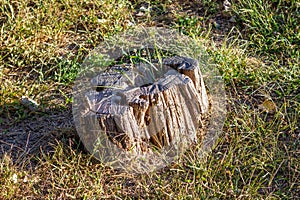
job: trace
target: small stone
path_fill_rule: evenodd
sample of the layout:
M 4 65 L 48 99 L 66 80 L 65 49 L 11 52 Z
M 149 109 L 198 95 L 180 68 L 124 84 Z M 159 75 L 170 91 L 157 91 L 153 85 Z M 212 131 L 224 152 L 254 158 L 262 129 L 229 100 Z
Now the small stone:
M 99 24 L 100 22 L 102 24 L 107 22 L 109 20 L 105 19 L 99 19 L 97 20 Z
M 24 183 L 27 183 L 28 181 L 28 177 L 26 175 L 23 180 Z
M 135 16 L 140 17 L 144 16 L 146 14 L 142 12 L 139 12 L 135 14 Z
M 25 96 L 22 96 L 21 100 L 21 104 L 25 106 L 31 110 L 32 111 L 34 111 L 38 109 L 39 105 L 37 102 L 32 99 L 29 98 Z
M 132 23 L 130 20 L 125 21 L 127 22 L 127 26 L 131 27 L 135 25 L 133 21 Z
M 231 3 L 227 0 L 226 0 L 223 2 L 224 10 L 227 12 L 231 11 Z
M 12 179 L 13 183 L 15 183 L 15 185 L 18 181 L 18 177 L 17 174 L 14 173 L 11 179 Z

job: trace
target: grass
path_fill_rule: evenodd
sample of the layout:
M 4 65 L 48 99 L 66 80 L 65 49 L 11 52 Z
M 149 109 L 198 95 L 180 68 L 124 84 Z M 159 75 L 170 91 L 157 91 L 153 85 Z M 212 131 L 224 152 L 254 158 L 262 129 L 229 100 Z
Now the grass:
M 100 198 L 119 199 L 209 199 L 300 199 L 300 162 L 299 158 L 300 134 L 300 105 L 299 26 L 299 2 L 295 0 L 283 1 L 236 0 L 232 2 L 231 16 L 235 15 L 236 23 L 228 24 L 229 17 L 223 15 L 221 23 L 218 19 L 224 14 L 216 1 L 203 0 L 199 1 L 148 1 L 152 9 L 143 16 L 136 16 L 136 9 L 140 8 L 142 1 L 117 1 L 109 0 L 97 2 L 87 0 L 79 1 L 40 1 L 36 0 L 14 1 L 0 0 L 0 130 L 1 155 L 0 160 L 0 199 L 59 199 L 96 199 Z M 72 84 L 85 55 L 106 37 L 129 28 L 131 24 L 148 25 L 162 25 L 175 28 L 196 39 L 205 43 L 208 51 L 224 79 L 228 100 L 226 121 L 218 144 L 205 160 L 198 158 L 192 148 L 176 163 L 156 172 L 136 176 L 115 172 L 96 161 L 84 150 L 76 137 L 74 128 L 55 127 L 50 133 L 55 139 L 50 141 L 52 151 L 41 150 L 35 154 L 31 154 L 15 156 L 15 150 L 5 150 L 4 135 L 18 132 L 8 132 L 12 127 L 54 112 L 67 112 L 70 108 Z M 43 112 L 34 112 L 29 110 L 20 103 L 20 99 L 24 94 L 42 104 Z M 224 31 L 217 24 L 223 23 L 228 25 L 231 32 Z M 214 38 L 223 33 L 221 41 Z M 198 15 L 193 11 L 200 7 Z
M 255 49 L 256 53 L 270 57 L 272 60 L 276 61 L 280 60 L 280 63 L 285 64 L 292 63 L 294 64 L 299 63 L 299 48 L 300 36 L 297 24 L 299 20 L 300 6 L 298 1 L 271 1 L 266 3 L 263 1 L 253 1 L 237 1 L 234 11 L 240 16 L 238 18 L 243 22 L 244 30 L 245 32 L 250 33 L 249 38 L 251 46 Z

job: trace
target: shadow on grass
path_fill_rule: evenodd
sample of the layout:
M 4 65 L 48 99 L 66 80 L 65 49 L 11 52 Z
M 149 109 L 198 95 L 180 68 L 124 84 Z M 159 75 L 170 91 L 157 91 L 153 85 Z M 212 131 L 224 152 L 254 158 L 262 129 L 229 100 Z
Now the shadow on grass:
M 43 112 L 33 112 L 29 113 L 27 118 L 24 118 L 14 123 L 9 123 L 12 125 L 0 125 L 0 160 L 6 155 L 12 158 L 12 161 L 17 165 L 34 165 L 34 161 L 40 158 L 42 154 L 52 154 L 57 146 L 61 144 L 72 149 L 85 152 L 84 148 L 77 134 L 73 120 L 71 107 L 63 109 L 59 108 L 53 109 L 49 109 Z

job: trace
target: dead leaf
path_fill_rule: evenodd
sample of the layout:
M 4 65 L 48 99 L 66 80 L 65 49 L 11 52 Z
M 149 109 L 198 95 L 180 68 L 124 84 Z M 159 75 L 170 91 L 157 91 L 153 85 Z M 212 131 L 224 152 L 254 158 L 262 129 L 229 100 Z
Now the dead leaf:
M 273 112 L 277 111 L 277 107 L 275 103 L 270 99 L 266 99 L 263 103 L 258 106 L 259 109 L 264 111 L 268 113 L 275 113 Z

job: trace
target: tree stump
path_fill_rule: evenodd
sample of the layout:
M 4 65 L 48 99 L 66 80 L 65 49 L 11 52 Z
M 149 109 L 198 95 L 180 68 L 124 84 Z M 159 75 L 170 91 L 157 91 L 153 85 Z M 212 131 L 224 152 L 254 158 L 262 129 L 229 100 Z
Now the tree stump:
M 173 56 L 165 58 L 134 63 L 117 64 L 109 67 L 102 73 L 98 75 L 91 80 L 93 87 L 85 96 L 89 112 L 84 116 L 91 115 L 96 115 L 100 128 L 114 144 L 125 151 L 129 151 L 138 154 L 152 151 L 184 142 L 189 144 L 198 142 L 196 132 L 201 123 L 201 116 L 208 111 L 209 103 L 203 79 L 197 61 L 193 59 L 179 56 Z

